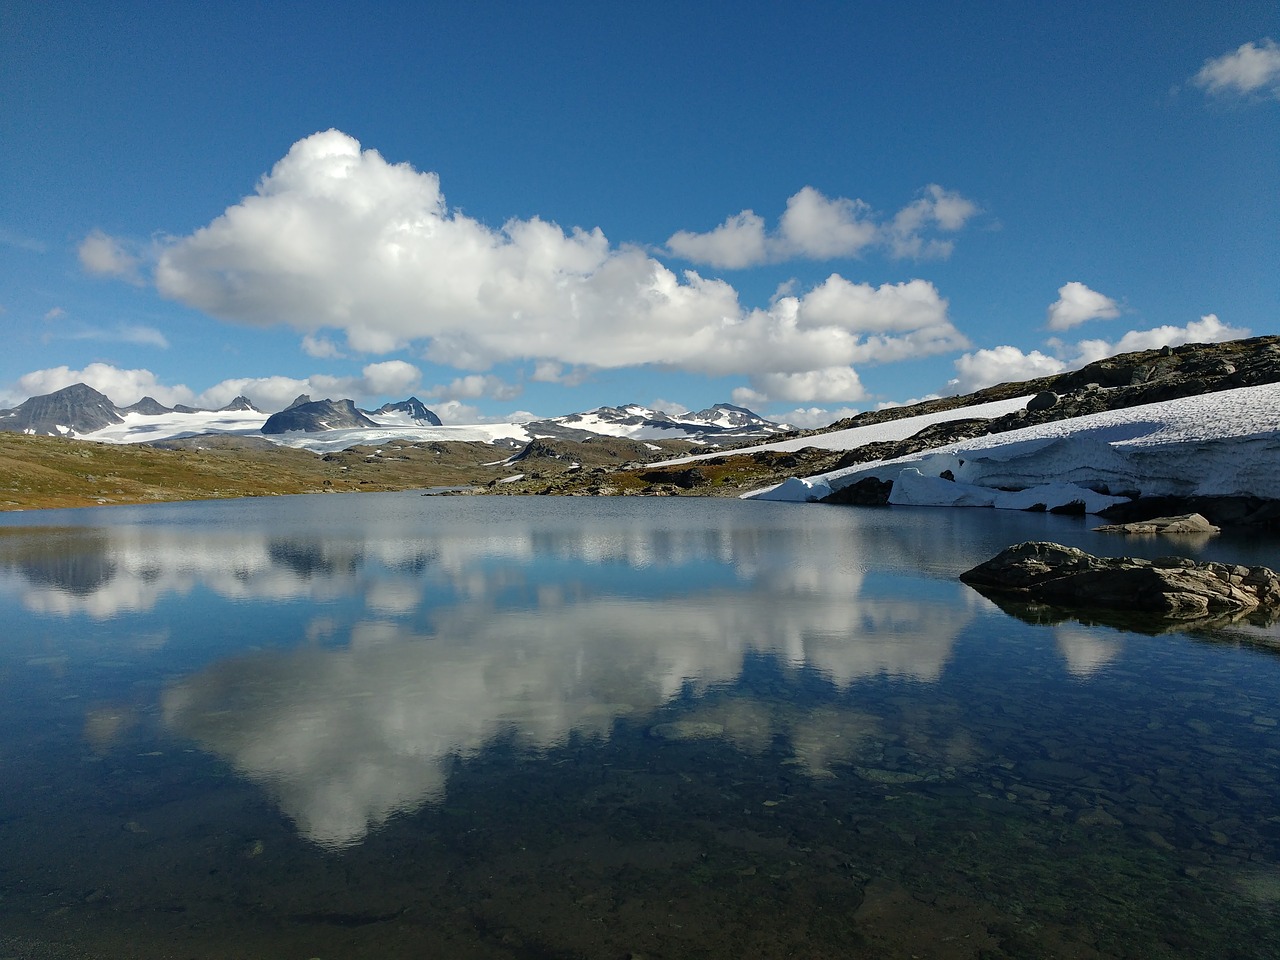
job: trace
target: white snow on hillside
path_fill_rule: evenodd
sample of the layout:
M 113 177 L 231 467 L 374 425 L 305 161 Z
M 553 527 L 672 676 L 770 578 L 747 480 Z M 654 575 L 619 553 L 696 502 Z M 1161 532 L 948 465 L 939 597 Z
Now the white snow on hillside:
M 414 442 L 466 441 L 486 443 L 503 440 L 511 440 L 526 444 L 532 437 L 523 424 L 513 423 L 492 424 L 429 426 L 403 426 L 387 425 L 384 429 L 366 428 L 332 429 L 321 432 L 306 432 L 298 431 L 264 436 L 275 443 L 319 453 L 338 451 L 358 445 L 380 445 L 393 441 Z
M 209 433 L 220 433 L 240 435 L 258 435 L 269 414 L 248 410 L 238 411 L 203 411 L 195 413 L 172 412 L 163 414 L 149 415 L 133 412 L 123 414 L 123 422 L 106 426 L 102 429 L 81 435 L 82 439 L 115 444 L 145 443 Z
M 911 417 L 907 417 L 859 427 L 733 449 L 732 454 L 748 454 L 760 451 L 793 452 L 808 447 L 837 451 L 849 450 L 869 443 L 902 440 L 933 424 L 978 417 L 994 418 L 1025 408 L 1030 395 Z M 681 457 L 654 463 L 654 467 L 669 466 L 724 456 L 726 451 L 708 453 Z
M 83 439 L 106 443 L 125 444 L 150 442 L 215 433 L 256 436 L 283 445 L 319 453 L 331 452 L 360 444 L 381 444 L 396 440 L 412 442 L 460 441 L 488 442 L 507 439 L 525 443 L 532 437 L 521 423 L 434 426 L 421 424 L 404 413 L 366 414 L 382 426 L 333 430 L 321 432 L 292 432 L 283 434 L 263 435 L 260 431 L 270 414 L 250 411 L 149 414 L 125 413 L 123 422 L 83 435 Z
M 1268 384 L 1110 411 L 962 441 L 901 458 L 864 464 L 806 479 L 793 478 L 782 485 L 745 495 L 757 499 L 811 501 L 867 477 L 894 481 L 890 503 L 925 505 L 982 506 L 1023 509 L 1038 503 L 1050 508 L 1080 500 L 1088 512 L 1097 512 L 1116 499 L 1093 491 L 1145 496 L 1242 495 L 1280 499 L 1280 384 Z M 949 470 L 955 482 L 940 477 Z

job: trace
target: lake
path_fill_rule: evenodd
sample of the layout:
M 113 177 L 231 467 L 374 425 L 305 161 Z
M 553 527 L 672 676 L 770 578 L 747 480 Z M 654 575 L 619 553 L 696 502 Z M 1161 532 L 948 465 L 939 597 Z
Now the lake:
M 1280 543 L 1238 536 L 1196 541 L 1127 540 L 1091 532 L 1088 519 L 984 510 L 864 509 L 717 500 L 425 497 L 411 493 L 294 497 L 0 515 L 0 958 L 617 958 L 1270 958 L 1280 954 L 1280 658 L 1252 642 L 1274 626 L 1202 636 L 1015 619 L 955 579 L 1013 542 L 1051 539 L 1103 554 L 1183 555 L 1280 567 Z

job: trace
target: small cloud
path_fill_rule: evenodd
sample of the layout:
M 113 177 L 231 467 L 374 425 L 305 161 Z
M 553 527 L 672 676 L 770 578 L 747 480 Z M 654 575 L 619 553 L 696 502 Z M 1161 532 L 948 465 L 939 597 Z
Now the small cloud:
M 126 250 L 122 242 L 98 229 L 94 229 L 87 235 L 78 248 L 78 254 L 82 267 L 88 272 L 97 276 L 114 277 L 139 286 L 143 282 L 138 271 L 140 260 Z
M 717 268 L 736 269 L 753 266 L 768 261 L 768 253 L 764 220 L 748 209 L 730 217 L 721 225 L 709 232 L 700 234 L 681 230 L 669 238 L 667 246 L 671 252 L 692 262 L 708 264 Z
M 816 407 L 801 407 L 779 414 L 771 414 L 769 418 L 776 422 L 783 423 L 802 429 L 815 429 L 827 426 L 837 421 L 855 416 L 862 411 L 852 407 L 843 407 L 832 409 Z
M 1121 310 L 1114 300 L 1089 288 L 1085 284 L 1072 280 L 1058 289 L 1059 299 L 1049 306 L 1047 313 L 1047 328 L 1056 331 L 1066 330 L 1094 319 L 1108 319 L 1118 317 Z
M 0 227 L 0 244 L 29 252 L 42 254 L 47 251 L 47 245 L 36 239 L 21 234 L 4 227 Z
M 1256 42 L 1247 42 L 1232 52 L 1206 61 L 1200 71 L 1192 78 L 1192 82 L 1212 95 L 1234 94 L 1244 96 L 1262 92 L 1280 99 L 1280 47 L 1269 37 Z
M 63 308 L 55 306 L 46 312 L 43 317 L 44 321 L 51 322 L 62 318 L 66 316 L 66 312 Z
M 523 386 L 518 384 L 510 384 L 493 375 L 475 374 L 457 378 L 447 385 L 436 385 L 426 391 L 427 396 L 455 399 L 463 398 L 468 399 L 489 398 L 503 401 L 513 399 L 523 393 Z
M 662 399 L 654 399 L 649 405 L 651 409 L 668 414 L 670 416 L 679 416 L 690 412 L 690 408 L 687 406 L 678 402 Z
M 345 356 L 332 341 L 325 337 L 308 333 L 302 339 L 301 346 L 304 353 L 311 357 L 319 359 L 339 359 Z
M 154 328 L 141 325 L 120 325 L 112 329 L 92 328 L 85 328 L 64 334 L 66 340 L 92 340 L 110 342 L 119 342 L 168 349 L 170 345 L 163 333 Z

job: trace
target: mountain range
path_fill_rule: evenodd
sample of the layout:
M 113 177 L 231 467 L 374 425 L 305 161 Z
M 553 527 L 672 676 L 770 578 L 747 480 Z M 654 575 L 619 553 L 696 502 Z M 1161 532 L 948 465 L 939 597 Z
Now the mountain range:
M 357 408 L 352 400 L 315 400 L 301 394 L 286 409 L 269 415 L 241 396 L 216 411 L 183 406 L 167 407 L 148 396 L 127 407 L 118 407 L 108 397 L 84 383 L 78 383 L 52 393 L 31 398 L 9 410 L 0 410 L 0 430 L 27 434 L 71 437 L 115 443 L 152 442 L 210 434 L 263 435 L 279 443 L 319 452 L 393 440 L 460 440 L 494 442 L 508 447 L 535 439 L 582 440 L 601 435 L 642 441 L 677 439 L 717 446 L 764 439 L 789 432 L 794 428 L 766 419 L 744 408 L 723 402 L 698 412 L 673 415 L 633 403 L 520 423 L 448 426 L 416 396 L 369 411 Z

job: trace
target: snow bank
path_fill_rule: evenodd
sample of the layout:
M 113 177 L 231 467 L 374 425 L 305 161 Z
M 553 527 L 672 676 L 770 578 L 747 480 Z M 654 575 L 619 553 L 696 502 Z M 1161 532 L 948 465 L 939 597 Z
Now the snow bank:
M 1123 496 L 1215 496 L 1246 495 L 1280 499 L 1280 384 L 1269 384 L 1104 412 L 957 442 L 902 458 L 868 463 L 747 495 L 759 499 L 807 501 L 824 485 L 835 491 L 868 477 L 895 482 L 890 502 L 935 505 L 978 505 L 1021 510 L 1042 502 L 1047 509 L 1080 500 L 1088 513 L 1096 513 Z M 948 470 L 954 482 L 941 477 Z
M 883 422 L 821 434 L 702 454 L 679 457 L 649 464 L 653 467 L 671 466 L 729 455 L 749 454 L 760 451 L 795 452 L 807 447 L 836 451 L 846 451 L 874 442 L 895 442 L 911 436 L 930 425 L 964 419 L 979 418 L 996 418 L 1024 408 L 1030 399 L 1029 395 Z

